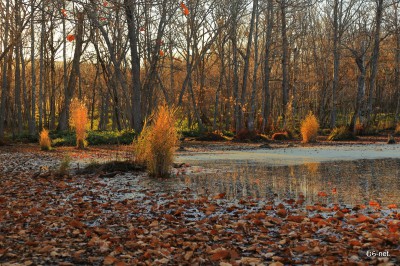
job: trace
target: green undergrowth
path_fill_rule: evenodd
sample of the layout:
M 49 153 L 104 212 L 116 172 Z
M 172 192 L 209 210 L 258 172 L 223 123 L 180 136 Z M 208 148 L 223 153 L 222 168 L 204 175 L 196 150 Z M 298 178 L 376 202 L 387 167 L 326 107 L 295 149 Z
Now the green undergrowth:
M 88 131 L 86 140 L 88 143 L 88 145 L 115 145 L 113 144 L 127 145 L 131 144 L 136 136 L 135 132 L 132 130 L 125 130 L 121 131 Z M 50 131 L 49 135 L 51 139 L 53 147 L 66 146 L 76 146 L 76 137 L 74 131 Z M 15 135 L 14 137 L 10 137 L 10 142 L 23 143 L 38 143 L 38 135 L 33 136 L 28 134 L 22 134 L 20 135 Z

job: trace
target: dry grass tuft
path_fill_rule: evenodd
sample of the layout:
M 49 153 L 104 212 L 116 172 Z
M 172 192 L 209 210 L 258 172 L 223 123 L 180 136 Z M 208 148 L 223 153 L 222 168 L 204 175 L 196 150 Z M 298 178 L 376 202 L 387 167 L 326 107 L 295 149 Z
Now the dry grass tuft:
M 353 134 L 353 132 L 346 126 L 342 126 L 340 127 L 334 128 L 331 133 L 328 137 L 327 141 L 333 141 L 350 140 L 354 140 L 358 138 Z
M 319 124 L 317 119 L 315 115 L 310 112 L 307 116 L 302 122 L 301 125 L 301 129 L 300 129 L 303 140 L 303 143 L 306 143 L 315 142 L 318 134 Z
M 271 137 L 272 140 L 287 140 L 291 139 L 290 134 L 289 136 L 289 132 L 285 131 L 283 132 L 275 132 Z
M 71 103 L 70 108 L 70 123 L 71 127 L 75 128 L 76 134 L 77 148 L 82 149 L 83 149 L 87 146 L 86 137 L 86 132 L 88 120 L 88 111 L 85 105 L 77 99 L 73 99 Z
M 136 159 L 138 163 L 143 163 L 146 165 L 150 175 L 158 177 L 167 177 L 174 158 L 174 154 L 179 141 L 177 129 L 175 125 L 175 109 L 172 109 L 166 106 L 160 106 L 154 116 L 153 123 L 150 125 L 145 125 L 142 132 L 136 141 L 135 145 Z
M 398 123 L 395 128 L 395 133 L 396 135 L 400 135 L 400 123 Z
M 359 136 L 359 135 L 363 135 L 365 130 L 365 126 L 364 128 L 363 122 L 362 124 L 358 118 L 357 121 L 355 125 L 355 134 Z
M 45 129 L 43 129 L 40 134 L 39 142 L 41 149 L 42 150 L 46 151 L 51 150 L 51 140 L 49 136 L 49 131 Z

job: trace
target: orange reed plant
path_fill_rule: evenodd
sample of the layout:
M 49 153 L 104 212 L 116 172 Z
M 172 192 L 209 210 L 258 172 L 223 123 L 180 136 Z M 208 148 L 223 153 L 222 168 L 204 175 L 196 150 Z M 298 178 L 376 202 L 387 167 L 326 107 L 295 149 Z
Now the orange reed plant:
M 74 128 L 76 132 L 76 136 L 77 148 L 79 149 L 83 149 L 87 146 L 86 137 L 86 132 L 88 120 L 88 111 L 86 106 L 81 102 L 77 99 L 73 99 L 70 105 L 70 125 Z
M 45 129 L 43 129 L 40 134 L 39 137 L 39 142 L 41 149 L 46 151 L 51 150 L 51 140 L 49 136 L 49 131 Z
M 315 115 L 314 115 L 311 111 L 303 121 L 302 121 L 300 130 L 303 139 L 303 143 L 306 143 L 315 142 L 318 134 L 319 124 L 317 119 Z
M 175 113 L 176 109 L 170 108 L 166 106 L 161 106 L 154 114 L 151 125 L 145 125 L 135 144 L 136 160 L 140 163 L 144 163 L 146 166 L 151 176 L 160 177 L 167 177 L 174 158 L 176 147 L 178 143 L 178 133 L 177 128 L 175 125 Z

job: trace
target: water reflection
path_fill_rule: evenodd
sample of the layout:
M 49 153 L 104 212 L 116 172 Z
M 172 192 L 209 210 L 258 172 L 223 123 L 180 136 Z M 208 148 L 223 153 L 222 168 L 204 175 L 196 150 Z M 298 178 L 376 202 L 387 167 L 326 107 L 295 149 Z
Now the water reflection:
M 264 166 L 253 164 L 230 166 L 231 171 L 212 174 L 193 174 L 167 181 L 157 185 L 160 190 L 167 188 L 169 190 L 186 185 L 199 195 L 213 195 L 226 192 L 226 198 L 230 199 L 239 198 L 267 198 L 278 197 L 279 199 L 296 198 L 303 194 L 308 205 L 316 202 L 331 203 L 342 203 L 351 205 L 366 204 L 371 200 L 376 200 L 383 205 L 392 204 L 400 204 L 400 159 L 383 159 L 377 160 L 343 161 L 338 162 L 320 163 L 311 162 L 302 165 L 288 166 Z

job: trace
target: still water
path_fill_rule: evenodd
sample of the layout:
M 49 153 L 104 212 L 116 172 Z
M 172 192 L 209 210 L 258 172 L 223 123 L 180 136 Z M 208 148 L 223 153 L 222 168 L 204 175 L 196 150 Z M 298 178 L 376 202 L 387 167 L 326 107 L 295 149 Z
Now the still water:
M 315 162 L 297 165 L 281 166 L 267 166 L 256 163 L 228 164 L 204 164 L 198 168 L 189 167 L 188 169 L 182 169 L 169 179 L 154 179 L 147 177 L 133 177 L 125 176 L 107 181 L 108 186 L 115 186 L 139 190 L 143 188 L 162 193 L 172 193 L 178 189 L 189 188 L 192 193 L 199 196 L 214 196 L 225 192 L 225 199 L 242 199 L 255 198 L 264 200 L 275 199 L 297 199 L 300 195 L 304 195 L 306 204 L 312 204 L 317 202 L 329 204 L 339 203 L 351 206 L 362 204 L 368 205 L 371 200 L 377 201 L 383 206 L 390 204 L 400 205 L 400 159 L 377 159 L 373 160 L 339 161 L 321 163 Z M 134 193 L 124 195 L 124 197 L 134 197 Z

